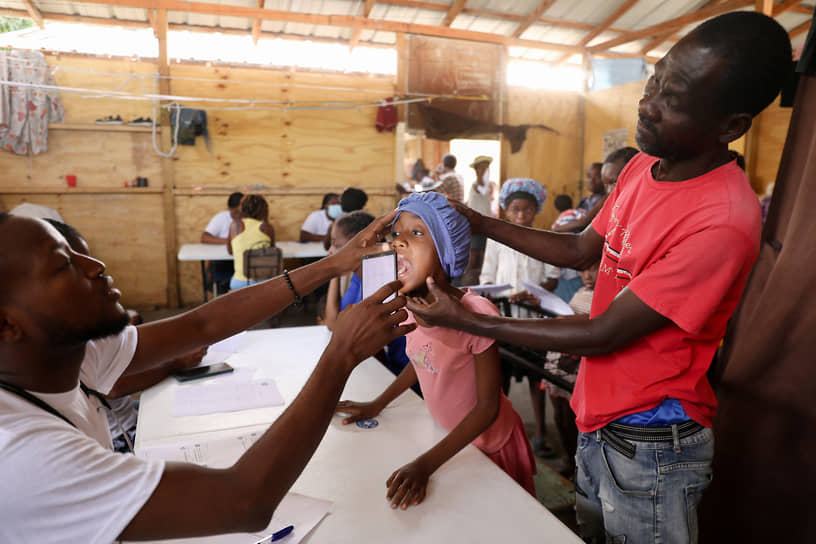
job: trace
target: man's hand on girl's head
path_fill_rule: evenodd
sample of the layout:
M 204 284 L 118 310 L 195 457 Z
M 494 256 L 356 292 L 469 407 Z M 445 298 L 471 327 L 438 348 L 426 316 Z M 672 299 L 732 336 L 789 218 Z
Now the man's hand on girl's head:
M 461 202 L 448 198 L 448 202 L 456 211 L 465 216 L 470 225 L 472 234 L 480 234 L 483 232 L 482 227 L 484 216 Z
M 463 323 L 472 313 L 464 307 L 460 301 L 440 288 L 432 278 L 428 277 L 426 281 L 430 297 L 426 298 L 420 297 L 407 297 L 406 306 L 416 317 L 429 326 L 439 326 L 457 329 L 461 329 Z

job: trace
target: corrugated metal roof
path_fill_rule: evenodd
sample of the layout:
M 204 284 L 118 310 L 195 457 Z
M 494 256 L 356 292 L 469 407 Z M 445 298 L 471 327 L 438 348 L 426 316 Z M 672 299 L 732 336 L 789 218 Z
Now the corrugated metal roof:
M 600 24 L 624 4 L 625 0 L 555 0 L 541 15 L 546 21 L 533 22 L 520 36 L 526 40 L 572 45 L 580 44 L 592 26 Z M 492 34 L 505 38 L 513 36 L 526 16 L 538 8 L 543 0 L 469 0 L 450 25 L 451 29 Z M 592 40 L 589 45 L 597 45 L 619 37 L 621 32 L 641 30 L 692 12 L 710 4 L 708 0 L 640 0 L 633 5 L 606 30 Z M 263 20 L 261 27 L 264 33 L 346 41 L 359 33 L 358 44 L 394 44 L 397 38 L 392 30 L 365 29 L 358 33 L 348 27 L 320 25 L 309 22 L 294 22 Z M 54 0 L 32 0 L 49 21 L 48 14 L 85 17 L 147 24 L 149 20 L 147 8 Z M 449 0 L 425 0 L 418 6 L 394 5 L 400 0 L 388 0 L 389 3 L 375 3 L 369 15 L 370 20 L 433 26 L 440 26 L 453 2 Z M 266 0 L 264 9 L 306 14 L 360 17 L 365 7 L 365 0 Z M 251 31 L 255 20 L 250 17 L 204 13 L 180 10 L 167 12 L 170 24 L 223 29 Z M 812 9 L 810 14 L 791 9 L 780 15 L 777 20 L 789 31 L 811 20 L 816 0 L 805 0 L 798 6 Z M 555 60 L 564 58 L 564 52 L 528 47 L 513 47 L 511 55 L 531 59 Z M 206 3 L 227 7 L 257 8 L 257 0 L 200 0 L 197 4 Z M 621 54 L 638 54 L 651 39 L 641 39 L 616 46 L 611 52 Z M 26 12 L 24 0 L 0 0 L 0 8 Z M 670 41 L 658 45 L 650 52 L 659 56 L 672 45 Z M 698 22 L 676 30 L 675 36 L 682 36 Z M 804 32 L 792 39 L 795 47 L 806 38 Z M 440 9 L 429 9 L 436 4 Z

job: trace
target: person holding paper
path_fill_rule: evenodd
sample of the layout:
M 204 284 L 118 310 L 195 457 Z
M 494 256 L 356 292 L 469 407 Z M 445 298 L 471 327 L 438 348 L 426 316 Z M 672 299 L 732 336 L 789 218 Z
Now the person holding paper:
M 0 214 L 0 378 L 0 480 L 8 492 L 0 493 L 0 542 L 101 542 L 188 537 L 235 532 L 255 532 L 267 526 L 276 507 L 305 466 L 323 436 L 348 376 L 357 364 L 396 337 L 411 331 L 401 296 L 386 304 L 381 303 L 400 287 L 396 281 L 339 315 L 334 335 L 300 394 L 261 438 L 228 470 L 216 470 L 113 453 L 104 410 L 95 390 L 107 393 L 121 377 L 150 371 L 156 365 L 232 335 L 279 312 L 328 279 L 356 267 L 363 255 L 385 249 L 375 242 L 387 232 L 395 212 L 378 219 L 333 256 L 272 279 L 223 296 L 178 316 L 127 329 L 128 316 L 119 302 L 120 295 L 102 262 L 72 250 L 63 236 L 45 221 Z M 205 516 L 200 501 L 190 501 L 189 497 L 208 497 Z
M 479 278 L 479 283 L 509 283 L 512 287 L 510 302 L 522 302 L 537 306 L 540 300 L 525 287 L 524 282 L 530 282 L 550 291 L 557 287 L 560 272 L 558 268 L 533 258 L 492 239 L 487 239 L 484 260 Z M 547 191 L 538 181 L 528 178 L 514 178 L 506 181 L 502 186 L 499 193 L 499 203 L 508 220 L 513 224 L 525 227 L 531 227 L 536 216 L 541 210 L 547 198 Z M 546 395 L 541 392 L 538 381 L 523 370 L 515 369 L 516 379 L 520 381 L 523 376 L 527 376 L 531 400 L 534 408 L 535 424 L 531 440 L 534 453 L 540 457 L 551 457 L 556 454 L 546 440 Z M 502 368 L 503 388 L 508 391 L 514 369 L 510 363 L 503 362 Z M 511 305 L 512 317 L 530 317 L 529 311 L 516 305 Z
M 555 350 L 584 355 L 571 402 L 580 434 L 577 447 L 576 508 L 580 532 L 588 540 L 696 542 L 696 507 L 712 477 L 713 435 L 711 427 L 717 403 L 706 373 L 758 255 L 761 227 L 759 204 L 748 180 L 727 147 L 747 132 L 754 117 L 774 101 L 786 79 L 792 56 L 788 33 L 774 19 L 755 12 L 732 12 L 710 19 L 682 37 L 656 65 L 639 101 L 636 140 L 642 152 L 628 163 L 602 209 L 588 228 L 578 234 L 561 234 L 521 227 L 487 217 L 454 203 L 469 219 L 473 229 L 550 264 L 581 269 L 602 258 L 589 319 L 524 320 L 477 314 L 428 280 L 432 303 L 410 301 L 407 308 L 428 324 L 453 328 L 543 350 Z

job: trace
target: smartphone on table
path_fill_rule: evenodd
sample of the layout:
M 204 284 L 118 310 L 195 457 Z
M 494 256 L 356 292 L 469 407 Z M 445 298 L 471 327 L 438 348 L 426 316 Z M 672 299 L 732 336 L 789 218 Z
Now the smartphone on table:
M 395 251 L 391 250 L 383 252 L 364 256 L 362 259 L 362 295 L 363 299 L 367 298 L 383 286 L 397 279 L 397 260 Z M 383 302 L 388 302 L 394 298 L 394 294 L 392 294 Z
M 233 372 L 234 368 L 225 362 L 221 362 L 210 365 L 199 366 L 187 369 L 177 370 L 171 374 L 177 381 L 182 382 L 211 377 L 212 376 Z

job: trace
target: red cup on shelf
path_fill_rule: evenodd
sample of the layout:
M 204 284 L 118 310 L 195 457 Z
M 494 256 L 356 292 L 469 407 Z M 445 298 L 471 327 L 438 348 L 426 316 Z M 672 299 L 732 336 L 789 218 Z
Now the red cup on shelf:
M 68 187 L 76 187 L 77 183 L 77 176 L 72 174 L 69 174 L 65 176 L 65 177 Z

